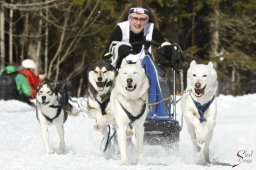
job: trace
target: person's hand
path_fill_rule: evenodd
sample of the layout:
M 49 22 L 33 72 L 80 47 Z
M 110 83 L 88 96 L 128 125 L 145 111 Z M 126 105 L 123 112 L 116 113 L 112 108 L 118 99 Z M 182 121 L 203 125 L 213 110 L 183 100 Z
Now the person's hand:
M 127 42 L 123 42 L 115 41 L 111 43 L 111 47 L 110 49 L 112 50 L 110 50 L 112 54 L 111 61 L 111 65 L 112 65 L 116 68 L 118 68 L 120 65 L 123 59 L 124 58 L 132 52 L 132 46 Z
M 180 65 L 182 60 L 183 54 L 183 53 L 180 48 L 177 44 L 172 44 L 168 42 L 164 42 L 164 44 L 163 42 L 159 48 L 158 53 L 162 56 L 166 58 L 169 62 L 172 68 L 176 70 L 177 72 L 180 68 Z
M 118 48 L 118 54 L 119 58 L 123 58 L 122 59 L 129 55 L 129 53 L 130 55 L 132 51 L 132 47 L 126 44 L 121 44 Z
M 173 55 L 173 48 L 171 44 L 172 43 L 166 42 L 165 42 L 160 45 L 162 46 L 160 46 L 158 51 L 161 56 L 163 56 L 170 61 Z

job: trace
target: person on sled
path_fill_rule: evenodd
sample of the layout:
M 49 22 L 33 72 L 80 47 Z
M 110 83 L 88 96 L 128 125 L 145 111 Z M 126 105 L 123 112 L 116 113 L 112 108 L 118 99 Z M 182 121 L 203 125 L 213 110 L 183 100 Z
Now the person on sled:
M 118 70 L 124 58 L 132 62 L 141 61 L 142 65 L 145 69 L 150 83 L 149 96 L 149 103 L 155 103 L 161 101 L 163 98 L 158 78 L 157 70 L 154 64 L 152 52 L 151 47 L 151 42 L 155 42 L 155 43 L 160 45 L 158 52 L 163 56 L 167 58 L 174 69 L 178 69 L 180 58 L 172 58 L 179 55 L 172 55 L 175 53 L 181 53 L 181 50 L 164 39 L 164 38 L 158 29 L 158 24 L 156 16 L 151 8 L 148 7 L 145 3 L 141 2 L 133 3 L 125 9 L 113 31 L 111 36 L 107 44 L 104 57 L 106 57 L 110 54 L 112 54 L 111 59 L 112 64 Z M 148 114 L 148 118 L 157 119 L 164 119 L 168 118 L 170 114 L 168 111 L 164 102 L 159 102 L 161 103 L 152 106 Z

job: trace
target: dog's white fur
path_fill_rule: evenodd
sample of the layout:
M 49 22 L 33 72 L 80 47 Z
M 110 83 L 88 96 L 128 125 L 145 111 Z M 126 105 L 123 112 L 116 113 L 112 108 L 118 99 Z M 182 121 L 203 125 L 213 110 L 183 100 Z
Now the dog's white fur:
M 200 151 L 200 145 L 204 143 L 203 153 L 204 161 L 210 163 L 209 154 L 209 146 L 212 138 L 213 132 L 216 122 L 217 107 L 216 96 L 218 86 L 217 75 L 216 71 L 213 67 L 213 63 L 209 61 L 208 65 L 202 64 L 197 64 L 194 60 L 190 63 L 190 67 L 187 72 L 187 87 L 186 91 L 183 95 L 182 100 L 182 112 L 184 116 L 187 123 L 187 129 L 191 137 L 193 145 L 193 149 L 195 153 Z M 203 115 L 206 121 L 200 123 L 199 117 L 200 119 L 199 113 L 193 101 L 193 100 L 203 105 L 212 100 L 215 95 L 215 97 L 213 101 Z
M 96 120 L 95 129 L 102 133 L 104 137 L 107 137 L 108 133 L 108 129 L 107 125 L 114 123 L 114 117 L 112 113 L 111 115 L 110 108 L 110 102 L 106 103 L 103 113 L 100 105 L 104 104 L 104 102 L 109 101 L 110 96 L 114 83 L 116 75 L 116 73 L 114 67 L 110 65 L 110 64 L 103 60 L 98 60 L 98 61 L 94 63 L 88 68 L 88 73 L 87 71 L 89 83 L 88 88 L 88 116 L 91 118 Z
M 49 142 L 49 137 L 48 128 L 50 125 L 54 125 L 56 127 L 57 131 L 60 141 L 59 146 L 59 150 L 63 153 L 66 149 L 64 137 L 64 126 L 63 126 L 67 118 L 67 112 L 65 112 L 63 108 L 61 108 L 60 113 L 56 118 L 57 110 L 58 110 L 57 106 L 60 106 L 59 99 L 61 98 L 61 94 L 59 92 L 55 92 L 50 89 L 48 84 L 47 83 L 45 84 L 39 85 L 36 96 L 36 103 L 37 117 L 40 124 L 44 142 L 45 148 L 47 153 L 50 154 L 54 152 L 52 148 L 50 147 Z M 72 112 L 76 112 L 76 108 L 71 108 Z M 56 85 L 52 83 L 53 87 L 56 87 Z M 47 120 L 48 117 L 52 121 Z
M 121 164 L 126 165 L 128 164 L 127 150 L 126 146 L 127 142 L 127 129 L 129 126 L 130 120 L 120 104 L 134 116 L 139 115 L 142 109 L 143 103 L 148 101 L 148 96 L 149 82 L 144 70 L 142 67 L 140 61 L 135 64 L 128 64 L 124 58 L 118 74 L 115 85 L 112 91 L 110 100 L 111 104 L 111 112 L 114 114 L 117 127 L 117 133 L 121 159 Z M 144 125 L 144 123 L 149 109 L 147 105 L 143 115 L 132 123 L 132 135 L 131 140 L 135 147 L 136 153 L 135 160 L 137 164 L 142 156 L 143 150 Z

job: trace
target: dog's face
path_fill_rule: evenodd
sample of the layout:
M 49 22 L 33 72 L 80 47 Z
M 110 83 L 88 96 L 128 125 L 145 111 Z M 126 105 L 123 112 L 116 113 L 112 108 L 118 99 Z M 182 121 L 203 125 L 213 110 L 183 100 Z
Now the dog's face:
M 115 77 L 116 73 L 114 67 L 107 62 L 106 62 L 103 60 L 99 60 L 99 61 L 90 66 L 88 70 L 88 79 L 90 83 L 94 88 L 97 92 L 105 94 L 105 93 L 109 92 L 112 87 Z
M 126 90 L 131 92 L 132 91 L 136 90 L 136 88 L 141 86 L 144 82 L 142 81 L 145 81 L 145 71 L 142 67 L 140 62 L 129 64 L 131 63 L 126 63 L 128 62 L 124 59 L 122 63 L 121 67 L 118 74 L 118 79 L 120 80 L 121 84 Z
M 188 69 L 187 76 L 187 85 L 192 92 L 194 93 L 196 97 L 200 97 L 206 93 L 207 89 L 213 88 L 215 83 L 217 82 L 217 74 L 213 66 L 212 62 L 209 62 L 208 65 L 202 64 L 198 64 L 193 60 L 190 64 L 190 68 Z
M 36 98 L 37 102 L 39 102 L 39 104 L 43 105 L 47 105 L 56 103 L 58 96 L 58 92 L 57 94 L 56 88 L 54 84 L 51 85 L 47 84 L 43 84 L 37 89 Z

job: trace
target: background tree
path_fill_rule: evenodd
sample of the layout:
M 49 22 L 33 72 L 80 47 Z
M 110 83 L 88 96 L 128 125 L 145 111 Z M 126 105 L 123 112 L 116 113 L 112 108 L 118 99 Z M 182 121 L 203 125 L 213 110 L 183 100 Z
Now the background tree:
M 76 96 L 84 95 L 87 83 L 86 74 L 86 69 L 90 63 L 102 57 L 107 42 L 116 23 L 119 16 L 127 3 L 134 2 L 129 0 L 110 0 L 106 1 L 94 0 L 68 0 L 64 1 L 60 0 L 8 0 L 4 1 L 0 1 L 1 8 L 0 13 L 0 35 L 1 69 L 10 62 L 19 63 L 25 58 L 33 58 L 37 63 L 39 68 L 38 72 L 45 72 L 47 77 L 56 81 L 64 86 L 66 85 L 71 95 Z M 255 31 L 256 7 L 256 2 L 253 0 L 235 0 L 231 1 L 227 0 L 202 0 L 198 1 L 194 0 L 181 0 L 166 1 L 160 0 L 145 0 L 143 1 L 153 8 L 158 15 L 160 26 L 160 30 L 170 43 L 178 43 L 184 51 L 185 55 L 184 61 L 181 68 L 186 71 L 189 65 L 190 61 L 194 59 L 201 63 L 207 63 L 212 60 L 216 65 L 218 72 L 220 83 L 220 92 L 226 94 L 241 94 L 255 92 L 256 88 L 254 85 L 256 81 L 255 67 L 256 68 L 255 44 L 256 35 Z M 172 73 L 167 61 L 155 55 L 157 61 L 166 72 L 165 76 L 169 79 L 169 83 L 172 84 Z M 181 88 L 186 80 L 179 76 L 178 83 L 181 79 Z M 10 14 L 13 10 L 13 20 Z

